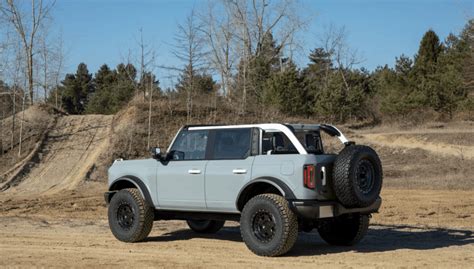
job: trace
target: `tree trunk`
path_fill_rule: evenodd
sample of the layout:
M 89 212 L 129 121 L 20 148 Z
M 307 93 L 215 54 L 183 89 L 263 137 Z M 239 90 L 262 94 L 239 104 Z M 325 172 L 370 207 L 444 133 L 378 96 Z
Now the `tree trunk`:
M 29 96 L 30 100 L 29 100 L 31 105 L 33 105 L 34 97 L 34 90 L 33 72 L 33 53 L 31 48 L 30 48 L 26 51 L 28 51 L 27 57 L 28 57 L 27 71 L 28 81 L 28 88 Z
M 150 145 L 151 129 L 151 115 L 152 107 L 153 89 L 153 79 L 150 78 L 149 93 L 149 103 L 148 120 L 148 130 L 147 145 L 147 149 L 150 149 Z
M 13 151 L 13 149 L 15 141 L 14 139 L 15 135 L 15 130 L 16 112 L 16 90 L 15 85 L 13 92 L 12 98 L 13 102 L 12 117 L 12 121 L 11 138 L 11 151 Z
M 0 155 L 2 155 L 3 157 L 4 149 L 3 137 L 4 125 L 5 114 L 5 110 L 3 107 L 2 112 L 2 118 L 0 122 L 0 131 L 1 129 L 0 136 Z
M 25 111 L 25 105 L 26 95 L 23 96 L 22 105 L 22 117 L 20 122 L 20 126 L 19 143 L 18 158 L 22 157 L 21 156 L 22 148 L 22 135 L 24 119 Z

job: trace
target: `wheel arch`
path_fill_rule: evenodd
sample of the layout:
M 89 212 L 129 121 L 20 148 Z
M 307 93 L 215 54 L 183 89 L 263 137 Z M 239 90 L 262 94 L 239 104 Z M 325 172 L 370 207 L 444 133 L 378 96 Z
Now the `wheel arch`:
M 257 178 L 249 182 L 242 187 L 237 197 L 236 204 L 236 208 L 241 212 L 246 202 L 256 195 L 268 192 L 278 194 L 282 196 L 287 199 L 295 199 L 294 193 L 284 182 L 277 178 L 271 177 L 260 177 L 262 178 Z
M 114 192 L 127 188 L 135 188 L 139 190 L 142 196 L 149 205 L 153 206 L 153 201 L 152 199 L 149 191 L 145 184 L 138 177 L 132 176 L 122 176 L 111 183 L 109 188 L 109 192 Z M 108 197 L 109 201 L 106 202 L 110 202 L 110 201 L 113 196 L 113 194 Z

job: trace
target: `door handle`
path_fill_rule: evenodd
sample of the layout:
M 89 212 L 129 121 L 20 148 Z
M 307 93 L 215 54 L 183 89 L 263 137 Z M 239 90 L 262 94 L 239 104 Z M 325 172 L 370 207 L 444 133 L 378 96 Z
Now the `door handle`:
M 189 172 L 187 173 L 192 174 L 201 174 L 201 170 L 195 169 L 191 169 L 187 171 Z
M 246 174 L 247 170 L 245 169 L 233 169 L 233 173 L 236 174 Z

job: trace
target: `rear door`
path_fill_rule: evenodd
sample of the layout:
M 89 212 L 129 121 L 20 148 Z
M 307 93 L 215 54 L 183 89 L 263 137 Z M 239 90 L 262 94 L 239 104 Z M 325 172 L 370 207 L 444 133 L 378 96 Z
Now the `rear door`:
M 206 209 L 205 198 L 204 180 L 206 169 L 206 152 L 209 134 L 209 130 L 183 130 L 178 135 L 170 150 L 172 158 L 167 164 L 160 164 L 157 170 L 157 195 L 160 208 L 165 209 L 196 210 Z
M 252 169 L 254 158 L 253 153 L 258 150 L 258 130 L 254 128 L 228 128 L 226 129 L 217 129 L 211 130 L 210 137 L 210 145 L 208 155 L 209 160 L 206 168 L 205 185 L 206 205 L 209 210 L 224 212 L 237 212 L 235 203 L 239 192 L 242 186 L 251 179 Z

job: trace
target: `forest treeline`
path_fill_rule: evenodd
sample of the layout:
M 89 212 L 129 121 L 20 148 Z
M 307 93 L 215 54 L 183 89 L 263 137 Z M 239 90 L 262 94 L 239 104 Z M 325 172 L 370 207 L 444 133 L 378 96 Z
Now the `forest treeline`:
M 308 57 L 310 63 L 301 69 L 288 58 L 281 58 L 270 33 L 264 40 L 261 53 L 252 59 L 247 70 L 247 83 L 253 83 L 247 97 L 246 106 L 249 111 L 267 108 L 276 109 L 285 114 L 304 117 L 314 116 L 333 121 L 343 122 L 348 120 L 379 119 L 386 117 L 402 119 L 421 112 L 433 111 L 447 119 L 452 117 L 455 112 L 470 111 L 474 109 L 472 68 L 473 22 L 471 20 L 459 36 L 450 34 L 443 43 L 433 30 L 428 30 L 421 40 L 418 52 L 413 58 L 403 55 L 396 58 L 395 66 L 391 68 L 386 65 L 370 72 L 362 68 L 339 68 L 333 61 L 333 52 L 320 47 L 313 49 Z M 229 90 L 231 94 L 225 97 L 220 90 L 220 86 L 213 78 L 211 74 L 204 72 L 195 74 L 191 83 L 188 70 L 183 71 L 174 89 L 162 90 L 154 75 L 148 74 L 140 78 L 136 76 L 136 68 L 130 64 L 119 64 L 113 71 L 105 64 L 93 75 L 89 73 L 85 64 L 80 63 L 75 74 L 67 74 L 59 88 L 63 108 L 71 114 L 92 113 L 114 113 L 120 109 L 136 94 L 142 94 L 146 99 L 149 82 L 158 96 L 175 98 L 186 103 L 187 86 L 193 84 L 193 98 L 206 100 L 217 95 L 219 102 L 242 102 L 243 86 L 243 70 L 239 70 Z M 49 102 L 53 103 L 54 91 Z
M 313 118 L 334 122 L 361 121 L 405 120 L 421 115 L 435 119 L 450 119 L 457 115 L 472 120 L 474 108 L 474 20 L 468 20 L 463 30 L 457 34 L 451 34 L 443 41 L 433 30 L 428 29 L 421 39 L 418 52 L 412 57 L 403 54 L 396 58 L 394 67 L 384 65 L 370 71 L 360 67 L 360 60 L 347 43 L 343 29 L 331 29 L 311 51 L 304 66 L 298 66 L 293 57 L 294 52 L 300 49 L 297 39 L 307 22 L 291 9 L 293 1 L 277 1 L 274 7 L 262 0 L 251 8 L 247 1 L 217 1 L 219 5 L 210 5 L 200 13 L 193 10 L 183 23 L 178 25 L 172 53 L 181 64 L 177 66 L 170 66 L 162 62 L 143 40 L 143 33 L 136 49 L 137 61 L 128 61 L 113 67 L 104 64 L 98 70 L 90 71 L 85 63 L 79 63 L 76 73 L 68 74 L 34 100 L 34 94 L 27 94 L 28 89 L 41 88 L 39 83 L 0 82 L 0 92 L 13 94 L 0 95 L 0 101 L 4 111 L 11 111 L 16 102 L 24 104 L 26 99 L 37 102 L 47 102 L 72 114 L 113 114 L 120 110 L 134 97 L 145 102 L 159 99 L 176 100 L 186 107 L 189 122 L 197 106 L 205 105 L 217 110 L 221 104 L 230 104 L 237 114 L 258 113 L 263 110 L 272 110 L 290 116 Z M 163 89 L 155 73 L 157 67 L 175 73 L 176 79 L 174 84 Z M 29 82 L 28 71 L 24 79 Z M 227 11 L 218 13 L 214 9 Z M 212 14 L 225 14 L 218 17 Z

